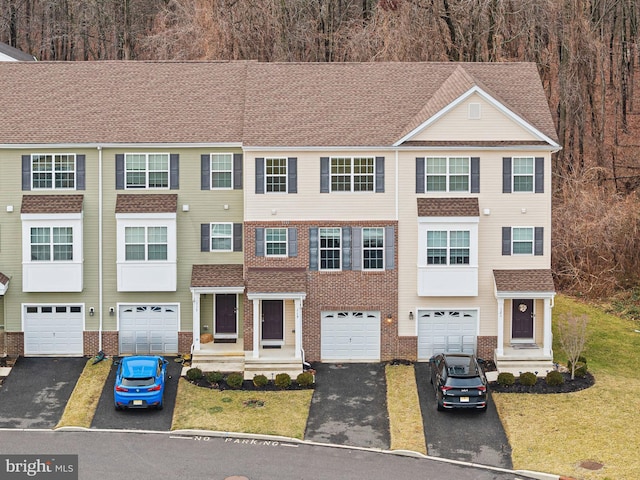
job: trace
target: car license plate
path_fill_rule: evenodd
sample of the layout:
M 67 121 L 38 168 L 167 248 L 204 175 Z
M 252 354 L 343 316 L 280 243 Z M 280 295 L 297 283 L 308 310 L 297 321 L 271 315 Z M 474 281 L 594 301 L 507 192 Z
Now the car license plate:
M 134 400 L 132 405 L 139 406 L 143 404 L 143 401 L 141 400 Z
M 460 402 L 467 403 L 469 402 L 469 397 L 460 397 Z

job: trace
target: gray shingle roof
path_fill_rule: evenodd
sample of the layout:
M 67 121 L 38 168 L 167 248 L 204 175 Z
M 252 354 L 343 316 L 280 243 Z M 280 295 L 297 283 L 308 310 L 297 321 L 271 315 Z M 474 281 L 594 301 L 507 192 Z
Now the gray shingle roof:
M 83 199 L 83 195 L 24 195 L 22 200 L 21 211 L 22 214 L 42 214 L 82 213 Z
M 0 67 L 0 90 L 5 93 L 0 111 L 0 144 L 121 143 L 239 143 L 249 146 L 390 146 L 471 87 L 478 86 L 554 141 L 558 139 L 535 63 L 414 63 L 392 62 L 366 63 L 263 63 L 251 61 L 225 62 L 1 62 Z
M 497 292 L 555 292 L 555 288 L 553 280 L 552 271 L 547 269 L 526 269 L 522 270 L 494 270 L 493 272 Z

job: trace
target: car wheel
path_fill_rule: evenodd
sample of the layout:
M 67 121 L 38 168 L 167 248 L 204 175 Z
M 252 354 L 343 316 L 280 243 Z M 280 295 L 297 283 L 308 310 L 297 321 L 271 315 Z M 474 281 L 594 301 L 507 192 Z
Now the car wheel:
M 446 409 L 439 403 L 441 402 L 437 401 L 437 410 L 439 411 L 443 411 Z
M 122 407 L 118 405 L 115 405 L 115 410 L 118 411 L 122 410 Z
M 158 404 L 156 408 L 158 409 L 156 410 L 162 410 L 163 408 L 163 399 L 162 399 L 159 404 Z

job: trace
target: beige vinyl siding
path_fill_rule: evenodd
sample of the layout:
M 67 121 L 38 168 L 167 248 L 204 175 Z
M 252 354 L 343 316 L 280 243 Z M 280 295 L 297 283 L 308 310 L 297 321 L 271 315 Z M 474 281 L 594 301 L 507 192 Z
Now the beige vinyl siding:
M 295 345 L 295 304 L 293 300 L 284 300 L 284 345 Z
M 437 141 L 454 141 L 465 140 L 469 141 L 530 140 L 540 140 L 534 135 L 479 95 L 474 94 L 456 106 L 421 132 L 420 132 L 410 140 Z M 470 103 L 480 104 L 481 119 L 469 119 L 469 107 Z
M 215 295 L 200 296 L 200 334 L 206 334 L 204 333 L 214 334 L 214 301 Z M 207 329 L 203 328 L 207 325 Z
M 365 151 L 307 152 L 301 151 L 277 153 L 252 151 L 245 154 L 245 217 L 247 221 L 320 220 L 331 221 L 367 220 L 387 220 L 395 218 L 395 157 L 392 151 Z M 385 156 L 385 193 L 365 192 L 350 192 L 320 193 L 320 157 L 375 157 Z M 275 193 L 255 194 L 255 159 L 265 157 L 297 157 L 297 194 Z

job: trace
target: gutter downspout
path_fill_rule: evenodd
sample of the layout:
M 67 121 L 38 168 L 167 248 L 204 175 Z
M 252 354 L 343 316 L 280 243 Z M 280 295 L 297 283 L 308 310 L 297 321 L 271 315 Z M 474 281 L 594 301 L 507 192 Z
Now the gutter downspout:
M 102 351 L 103 347 L 102 330 L 103 332 L 103 180 L 102 161 L 103 163 L 102 146 L 97 146 L 99 161 L 99 172 L 98 176 L 99 182 L 99 220 L 98 224 L 99 228 L 98 249 L 98 257 L 99 263 L 98 267 L 99 309 L 99 323 L 98 338 L 99 342 L 98 351 Z

